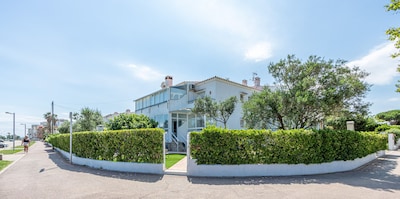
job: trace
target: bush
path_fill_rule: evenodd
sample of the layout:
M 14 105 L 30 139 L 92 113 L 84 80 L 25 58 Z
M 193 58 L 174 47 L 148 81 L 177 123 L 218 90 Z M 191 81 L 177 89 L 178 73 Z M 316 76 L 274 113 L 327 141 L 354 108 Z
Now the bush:
M 395 134 L 397 138 L 400 138 L 400 129 L 396 128 L 393 128 L 389 129 L 384 132 L 389 133 Z
M 375 131 L 378 132 L 383 132 L 391 128 L 391 126 L 386 124 L 383 124 L 375 128 Z
M 85 132 L 73 133 L 73 139 L 72 152 L 78 157 L 101 160 L 127 162 L 150 163 L 163 163 L 163 139 L 164 129 L 133 129 L 131 130 L 103 131 L 104 132 Z M 55 147 L 59 148 L 65 151 L 69 151 L 69 135 L 65 134 L 51 135 L 47 140 L 50 143 Z
M 230 165 L 239 164 L 299 164 L 303 163 L 305 164 L 329 162 L 337 160 L 353 160 L 387 148 L 387 137 L 373 132 L 366 132 L 323 130 L 318 131 L 298 129 L 294 130 L 281 130 L 274 132 L 267 130 L 234 130 L 222 129 L 215 127 L 208 127 L 199 132 L 192 132 L 190 137 L 191 157 L 197 160 L 197 164 L 226 164 Z

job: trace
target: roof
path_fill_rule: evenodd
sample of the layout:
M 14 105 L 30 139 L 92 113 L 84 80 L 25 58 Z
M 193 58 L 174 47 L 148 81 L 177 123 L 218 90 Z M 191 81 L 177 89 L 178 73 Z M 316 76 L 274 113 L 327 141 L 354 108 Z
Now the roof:
M 197 85 L 204 84 L 211 81 L 215 80 L 225 82 L 225 83 L 241 87 L 248 89 L 252 89 L 256 91 L 258 91 L 261 89 L 253 87 L 244 85 L 243 84 L 232 81 L 231 81 L 228 79 L 223 78 L 216 76 L 209 78 L 202 81 L 184 81 L 170 87 L 179 86 L 180 86 L 188 84 L 192 84 Z M 140 99 L 144 98 L 153 94 L 161 91 L 167 88 L 163 88 L 149 94 L 136 99 L 137 100 L 133 100 L 136 101 Z
M 210 81 L 215 80 L 223 81 L 223 82 L 237 86 L 244 87 L 248 89 L 250 89 L 259 90 L 259 89 L 239 83 L 232 81 L 228 80 L 230 79 L 226 79 L 216 76 L 210 78 L 196 83 L 196 85 L 201 84 L 203 84 Z

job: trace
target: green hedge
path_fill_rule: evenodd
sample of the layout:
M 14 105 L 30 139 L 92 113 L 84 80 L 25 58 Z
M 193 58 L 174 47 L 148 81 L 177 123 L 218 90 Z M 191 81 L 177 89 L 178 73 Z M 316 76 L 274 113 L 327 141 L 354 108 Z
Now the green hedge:
M 387 137 L 373 132 L 364 132 L 324 130 L 317 131 L 309 130 L 281 130 L 273 132 L 269 130 L 234 130 L 222 129 L 215 127 L 209 127 L 200 132 L 192 132 L 190 137 L 191 157 L 197 160 L 197 164 L 225 164 L 229 165 L 240 164 L 273 164 L 277 163 L 288 164 L 298 164 L 302 163 L 307 164 L 316 163 L 331 162 L 337 160 L 353 160 L 387 148 Z
M 125 162 L 150 163 L 163 163 L 163 139 L 164 129 L 140 129 L 122 130 L 98 132 L 85 132 L 73 133 L 73 138 L 72 153 L 79 157 L 99 160 L 103 160 Z M 54 146 L 63 150 L 69 152 L 69 144 L 70 134 L 58 134 L 51 136 L 46 140 Z
M 381 125 L 374 130 L 377 132 L 379 132 L 392 133 L 396 135 L 396 137 L 400 137 L 400 125 L 390 125 L 384 124 L 382 125 Z

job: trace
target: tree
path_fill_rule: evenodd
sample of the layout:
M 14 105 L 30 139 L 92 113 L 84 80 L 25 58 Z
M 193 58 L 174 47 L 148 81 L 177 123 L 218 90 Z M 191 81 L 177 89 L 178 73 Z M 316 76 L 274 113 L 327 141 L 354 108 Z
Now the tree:
M 236 96 L 233 96 L 219 103 L 216 102 L 212 100 L 210 96 L 205 96 L 204 98 L 200 98 L 195 101 L 194 107 L 191 111 L 196 114 L 206 115 L 206 116 L 211 118 L 218 122 L 220 122 L 224 124 L 224 128 L 226 128 L 226 124 L 228 120 L 234 111 L 237 100 Z
M 390 111 L 378 113 L 376 116 L 376 118 L 386 121 L 388 121 L 395 125 L 398 124 L 399 124 L 400 120 L 400 110 L 390 110 Z
M 271 88 L 265 88 L 263 92 L 255 93 L 243 106 L 246 125 L 251 128 L 258 127 L 254 123 L 260 121 L 259 127 L 266 128 L 266 124 L 275 124 L 278 128 L 283 129 L 312 128 L 325 120 L 329 116 L 334 116 L 339 114 L 344 110 L 352 112 L 368 112 L 369 104 L 361 101 L 371 86 L 363 80 L 368 74 L 357 67 L 351 68 L 345 65 L 346 61 L 340 60 L 335 61 L 331 60 L 327 61 L 317 56 L 310 56 L 307 61 L 303 63 L 293 55 L 288 55 L 287 59 L 283 59 L 276 63 L 271 63 L 268 67 L 269 72 L 275 79 L 275 85 Z
M 64 122 L 60 125 L 58 129 L 59 133 L 69 133 L 70 131 L 70 123 L 71 122 L 67 121 L 65 122 Z
M 106 123 L 106 127 L 110 130 L 132 129 L 149 128 L 155 128 L 158 126 L 158 122 L 154 120 L 149 118 L 149 117 L 142 114 L 141 115 L 124 113 L 115 117 L 108 122 Z
M 283 117 L 282 113 L 283 109 L 282 104 L 283 106 L 282 95 L 277 91 L 272 91 L 269 87 L 265 87 L 261 93 L 252 95 L 249 100 L 243 104 L 243 118 L 246 122 L 246 126 L 249 128 L 262 129 L 276 129 L 274 128 L 284 129 L 285 125 L 283 121 Z
M 88 108 L 89 107 L 84 107 L 86 108 L 82 108 L 80 113 L 74 113 L 74 115 L 73 116 L 76 121 L 76 125 L 78 125 L 75 127 L 77 131 L 94 131 L 96 128 L 96 126 L 103 124 L 103 119 L 100 111 Z
M 48 112 L 43 115 L 44 119 L 46 119 L 47 123 L 47 125 L 44 130 L 46 132 L 44 133 L 50 134 L 51 132 L 51 124 L 53 124 L 53 130 L 57 128 L 56 123 L 58 121 L 57 116 L 58 115 L 54 114 L 53 115 L 49 112 Z
M 331 129 L 340 130 L 346 130 L 347 128 L 347 121 L 354 121 L 354 126 L 356 131 L 374 131 L 379 125 L 375 120 L 374 118 L 367 116 L 359 114 L 355 114 L 357 115 L 344 115 L 340 117 L 332 117 L 328 118 L 326 122 L 326 126 L 333 128 Z
M 400 27 L 392 27 L 387 30 L 386 33 L 389 37 L 388 39 L 395 42 L 395 44 L 394 44 L 397 49 L 400 49 Z M 391 0 L 391 3 L 385 6 L 387 10 L 388 11 L 392 11 L 396 12 L 396 11 L 400 10 L 400 0 Z M 400 56 L 400 52 L 397 52 L 393 54 L 392 57 L 395 58 Z M 395 91 L 400 92 L 400 84 L 396 84 L 397 90 Z M 400 64 L 398 68 L 397 69 L 399 73 L 400 71 Z

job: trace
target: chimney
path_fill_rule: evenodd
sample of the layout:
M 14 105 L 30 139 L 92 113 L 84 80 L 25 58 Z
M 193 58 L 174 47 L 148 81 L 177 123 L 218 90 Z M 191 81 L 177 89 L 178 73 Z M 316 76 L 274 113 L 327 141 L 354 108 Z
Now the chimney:
M 255 77 L 254 80 L 254 87 L 258 88 L 259 86 L 260 88 L 260 77 Z
M 247 80 L 245 79 L 243 80 L 242 81 L 242 85 L 248 86 L 247 85 Z
M 165 83 L 166 87 L 171 87 L 173 84 L 173 77 L 171 76 L 166 76 L 165 79 Z

